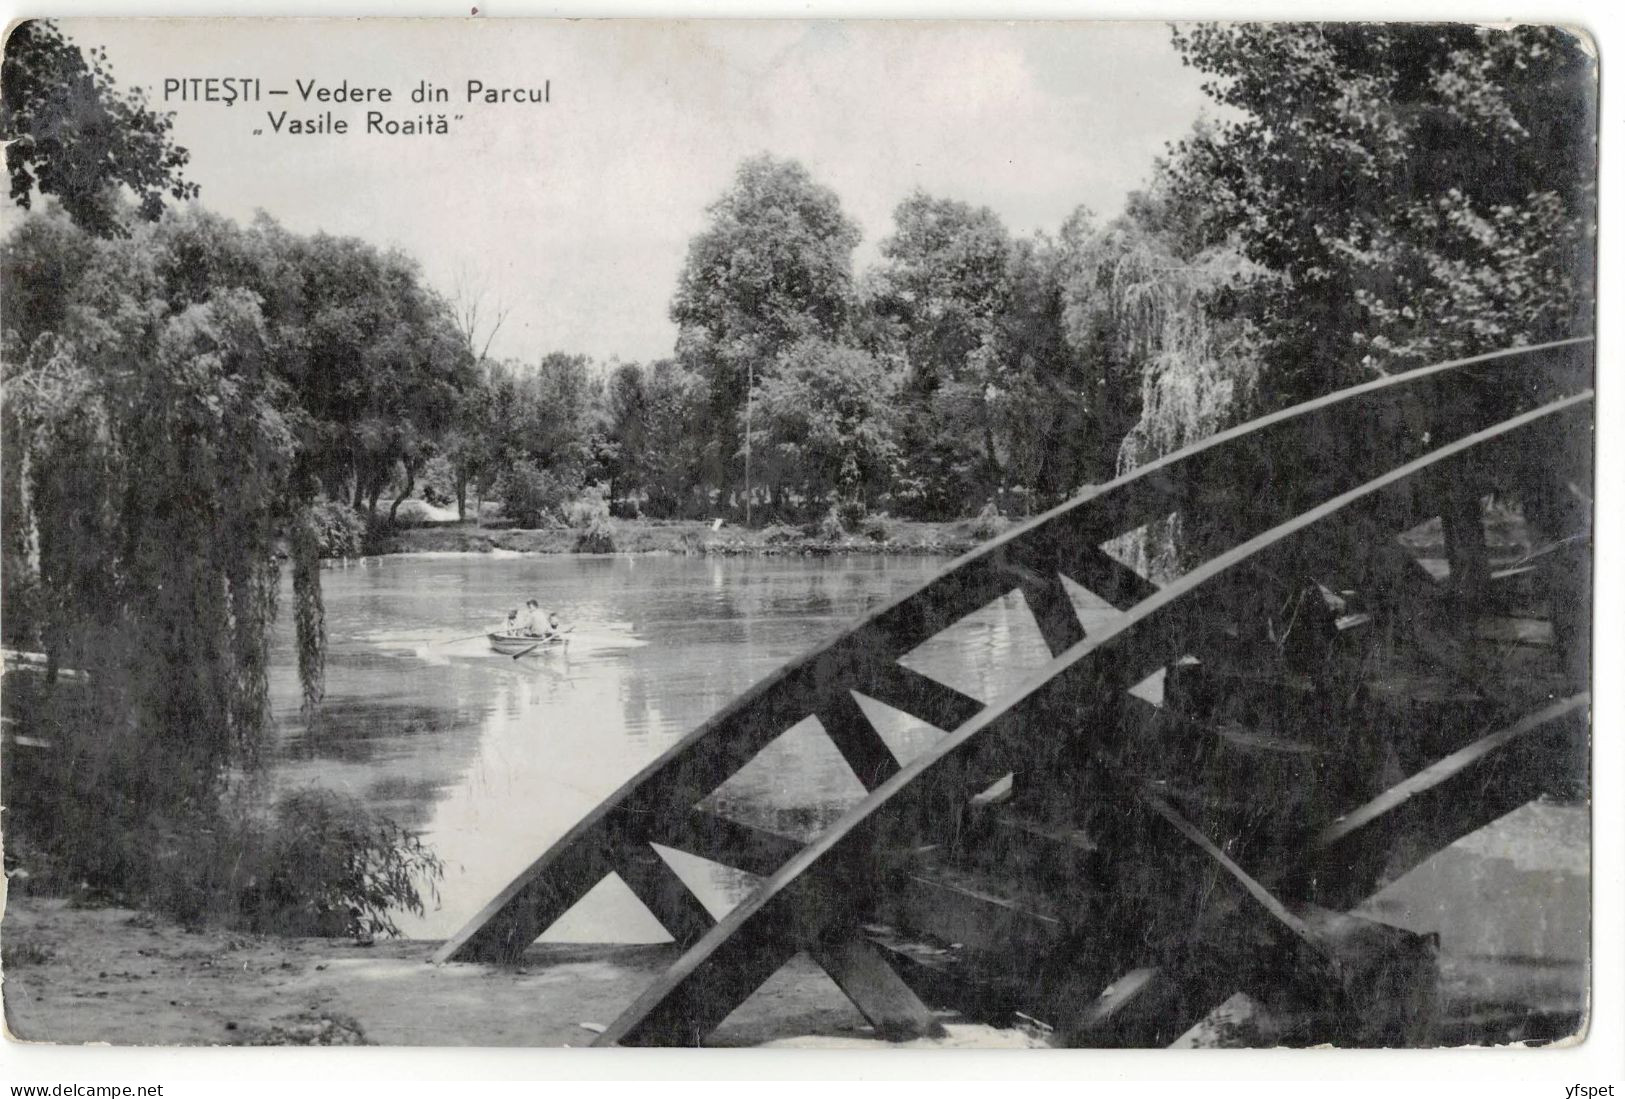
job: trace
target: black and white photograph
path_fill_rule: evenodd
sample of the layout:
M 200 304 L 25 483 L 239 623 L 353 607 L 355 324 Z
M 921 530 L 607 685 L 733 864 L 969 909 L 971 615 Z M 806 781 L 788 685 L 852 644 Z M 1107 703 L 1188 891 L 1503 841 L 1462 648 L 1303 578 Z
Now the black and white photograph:
M 23 18 L 6 33 L 0 123 L 9 188 L 0 216 L 2 994 L 8 1041 L 66 1046 L 713 1047 L 784 1051 L 1307 1050 L 1573 1049 L 1593 1028 L 1594 923 L 1592 835 L 1599 50 L 1584 28 L 1557 22 L 502 19 Z

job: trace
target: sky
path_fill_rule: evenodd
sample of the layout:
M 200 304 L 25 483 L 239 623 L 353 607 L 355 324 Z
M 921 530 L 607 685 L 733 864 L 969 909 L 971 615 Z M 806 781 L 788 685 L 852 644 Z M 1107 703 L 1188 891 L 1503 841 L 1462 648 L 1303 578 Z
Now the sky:
M 1016 234 L 1055 229 L 1080 203 L 1108 218 L 1147 177 L 1155 157 L 1187 131 L 1204 106 L 1199 74 L 1182 66 L 1164 24 L 572 21 L 73 20 L 60 25 L 80 46 L 105 45 L 118 84 L 145 86 L 154 106 L 175 111 L 174 138 L 192 152 L 187 177 L 201 185 L 204 206 L 245 222 L 261 208 L 294 231 L 353 235 L 412 254 L 442 292 L 483 293 L 487 317 L 500 305 L 509 310 L 491 353 L 530 360 L 554 350 L 639 361 L 670 354 L 676 334 L 667 311 L 689 240 L 706 226 L 706 207 L 723 193 L 741 159 L 762 152 L 796 159 L 835 191 L 864 234 L 855 259 L 860 270 L 875 259 L 897 203 L 914 189 L 991 207 Z M 296 81 L 391 88 L 395 100 L 371 107 L 397 119 L 437 112 L 463 115 L 445 136 L 385 136 L 364 133 L 365 104 L 303 102 Z M 165 81 L 212 77 L 259 78 L 260 102 L 165 102 Z M 309 118 L 328 110 L 350 122 L 350 133 L 296 136 L 271 130 L 267 111 Z M 464 103 L 470 78 L 492 86 L 548 89 L 546 105 Z M 407 98 L 421 80 L 447 87 L 453 102 L 417 108 Z

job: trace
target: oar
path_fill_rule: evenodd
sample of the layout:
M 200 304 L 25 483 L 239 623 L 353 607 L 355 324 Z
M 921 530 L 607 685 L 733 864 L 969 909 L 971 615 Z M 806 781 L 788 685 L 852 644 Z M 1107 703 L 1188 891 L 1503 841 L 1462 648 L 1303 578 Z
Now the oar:
M 513 659 L 516 661 L 520 658 L 527 655 L 532 652 L 541 647 L 542 641 L 537 644 L 532 646 L 518 653 L 514 654 Z M 568 634 L 576 628 L 573 623 L 572 625 L 563 630 L 559 631 L 558 635 Z

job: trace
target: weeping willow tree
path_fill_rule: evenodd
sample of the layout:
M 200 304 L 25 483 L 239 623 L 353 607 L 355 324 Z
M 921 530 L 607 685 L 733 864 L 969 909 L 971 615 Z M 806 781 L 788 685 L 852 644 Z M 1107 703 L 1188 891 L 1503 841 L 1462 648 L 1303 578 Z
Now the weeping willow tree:
M 1139 416 L 1118 445 L 1117 472 L 1122 474 L 1209 436 L 1243 419 L 1254 405 L 1259 369 L 1257 350 L 1246 325 L 1220 317 L 1214 305 L 1219 298 L 1259 273 L 1231 247 L 1212 248 L 1189 257 L 1181 256 L 1165 235 L 1146 228 L 1129 216 L 1096 235 L 1085 251 L 1085 261 L 1069 289 L 1069 327 L 1096 332 L 1097 354 L 1118 364 L 1119 373 L 1138 379 Z M 1179 573 L 1183 549 L 1178 515 L 1120 538 L 1113 549 L 1142 572 L 1160 579 Z
M 140 894 L 150 883 L 158 853 L 214 821 L 230 784 L 255 774 L 269 724 L 267 673 L 271 629 L 278 607 L 280 539 L 300 527 L 310 496 L 301 490 L 295 409 L 273 365 L 277 348 L 255 295 L 240 287 L 220 287 L 201 301 L 176 301 L 164 284 L 162 230 L 144 226 L 121 240 L 91 240 L 58 219 L 35 216 L 7 239 L 3 256 L 6 316 L 4 428 L 6 631 L 8 642 L 45 651 L 49 680 L 33 716 L 50 732 L 54 747 L 31 789 L 7 791 L 48 816 L 51 854 L 82 880 L 116 894 Z M 294 537 L 297 630 L 307 703 L 320 697 L 321 605 L 312 542 Z
M 357 242 L 294 238 L 263 218 L 248 232 L 199 208 L 164 211 L 160 191 L 185 199 L 198 191 L 177 174 L 188 154 L 168 141 L 170 120 L 113 87 L 104 51 L 82 52 L 47 23 L 28 23 L 7 38 L 1 110 L 14 202 L 24 210 L 0 243 L 0 630 L 8 645 L 46 652 L 46 674 L 6 678 L 6 714 L 52 749 L 3 755 L 6 868 L 25 860 L 39 884 L 155 906 L 188 922 L 223 916 L 259 932 L 393 934 L 392 908 L 422 909 L 416 881 L 439 878 L 441 863 L 415 836 L 344 795 L 299 790 L 272 801 L 261 764 L 270 729 L 268 650 L 278 602 L 280 547 L 292 553 L 295 631 L 307 722 L 321 703 L 324 644 L 315 504 L 335 435 L 321 400 L 335 375 L 407 396 L 378 406 L 416 423 L 409 396 L 456 386 L 458 362 L 422 352 L 442 318 L 410 265 Z M 410 338 L 380 325 L 334 285 L 393 302 L 427 303 Z M 333 359 L 313 351 L 313 333 L 353 336 Z M 404 351 L 381 363 L 366 353 L 378 343 Z M 386 266 L 394 277 L 370 281 L 365 274 Z M 358 254 L 363 272 L 341 262 Z

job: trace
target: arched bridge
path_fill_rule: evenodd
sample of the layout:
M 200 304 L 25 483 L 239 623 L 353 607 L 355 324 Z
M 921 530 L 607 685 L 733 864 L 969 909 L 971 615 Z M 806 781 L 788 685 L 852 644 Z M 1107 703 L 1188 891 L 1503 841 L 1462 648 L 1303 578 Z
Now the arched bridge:
M 511 961 L 608 874 L 618 875 L 684 948 L 676 962 L 602 1034 L 600 1044 L 696 1044 L 796 953 L 807 952 L 884 1036 L 900 1038 L 936 1030 L 931 1004 L 985 1017 L 1021 1011 L 1052 1026 L 1058 1045 L 1149 1045 L 1169 1042 L 1241 989 L 1304 1020 L 1303 1039 L 1392 1044 L 1425 1008 L 1430 942 L 1347 913 L 1379 888 L 1442 847 L 1542 794 L 1587 789 L 1592 341 L 1583 338 L 1485 355 L 1379 379 L 1249 422 L 1150 463 L 1005 533 L 756 685 L 629 780 L 536 860 L 438 953 L 437 961 Z M 782 733 L 813 717 L 868 793 L 810 843 L 732 820 L 700 804 Z M 1051 653 L 1016 686 L 988 704 L 899 662 L 913 649 L 1010 592 L 1020 591 Z M 716 922 L 653 845 L 690 853 L 760 878 L 749 896 Z M 1180 524 L 1183 559 L 1159 584 L 1108 549 L 1170 519 Z M 857 696 L 889 705 L 942 731 L 927 751 L 899 762 L 870 722 Z M 1494 492 L 1519 506 L 1528 535 L 1512 550 L 1482 502 Z M 1117 608 L 1102 627 L 1084 629 L 1067 581 Z

